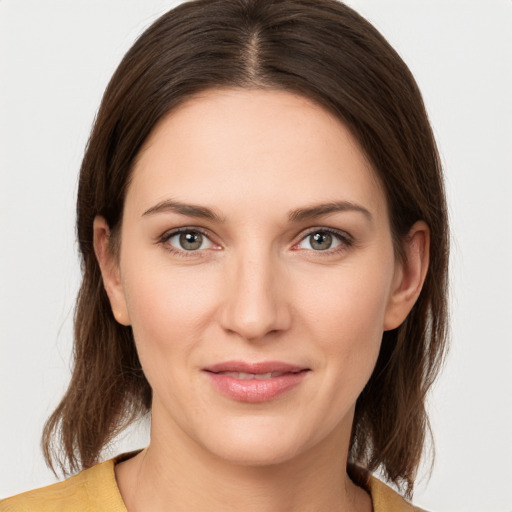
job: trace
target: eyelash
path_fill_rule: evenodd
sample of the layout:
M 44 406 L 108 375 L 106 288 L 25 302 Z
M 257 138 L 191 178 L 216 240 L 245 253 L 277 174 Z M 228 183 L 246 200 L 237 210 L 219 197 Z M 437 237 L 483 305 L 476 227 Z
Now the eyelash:
M 213 244 L 209 235 L 203 229 L 196 227 L 182 227 L 180 228 L 174 229 L 165 233 L 159 238 L 158 243 L 162 245 L 167 251 L 176 256 L 184 258 L 203 256 L 204 250 L 189 250 L 191 251 L 177 249 L 168 243 L 171 238 L 182 233 L 198 233 L 209 240 Z
M 337 247 L 324 250 L 311 251 L 315 253 L 315 255 L 322 257 L 332 256 L 332 255 L 341 253 L 353 246 L 355 242 L 352 236 L 343 231 L 324 227 L 315 227 L 317 228 L 312 228 L 293 246 L 295 247 L 311 236 L 319 233 L 331 235 L 341 243 Z
M 297 246 L 309 237 L 317 233 L 330 234 L 340 242 L 338 246 L 332 249 L 318 250 L 310 250 L 319 256 L 327 256 L 343 252 L 353 246 L 355 242 L 352 236 L 345 232 L 331 228 L 321 227 L 316 227 L 307 231 L 293 247 Z M 210 237 L 205 230 L 197 227 L 183 227 L 174 229 L 165 233 L 159 238 L 157 243 L 161 244 L 165 249 L 174 255 L 184 258 L 193 257 L 204 256 L 205 249 L 201 250 L 181 250 L 176 248 L 169 244 L 169 240 L 173 237 L 182 233 L 198 233 L 205 237 L 213 244 Z

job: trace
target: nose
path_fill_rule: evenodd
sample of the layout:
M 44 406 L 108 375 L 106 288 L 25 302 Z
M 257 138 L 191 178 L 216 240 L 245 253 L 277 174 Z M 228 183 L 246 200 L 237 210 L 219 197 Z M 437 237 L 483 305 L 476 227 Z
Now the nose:
M 284 270 L 269 256 L 254 257 L 239 255 L 226 283 L 225 298 L 220 316 L 223 329 L 229 332 L 234 333 L 247 340 L 254 341 L 262 340 L 271 335 L 275 335 L 288 329 L 291 323 L 291 314 L 289 306 L 286 300 L 286 285 L 284 281 Z

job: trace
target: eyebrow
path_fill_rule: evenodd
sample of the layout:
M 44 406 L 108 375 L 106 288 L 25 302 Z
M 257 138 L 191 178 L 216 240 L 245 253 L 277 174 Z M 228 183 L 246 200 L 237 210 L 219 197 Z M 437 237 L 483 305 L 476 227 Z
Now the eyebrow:
M 188 204 L 173 200 L 165 200 L 146 210 L 143 214 L 143 216 L 167 212 L 172 212 L 187 216 L 210 220 L 220 223 L 224 223 L 224 218 L 211 209 L 206 207 L 192 204 Z
M 295 209 L 289 213 L 289 222 L 298 222 L 332 213 L 353 211 L 361 213 L 371 222 L 373 219 L 372 215 L 369 210 L 360 205 L 347 201 L 335 201 L 303 208 Z
M 308 207 L 300 208 L 290 211 L 288 217 L 290 223 L 299 222 L 310 219 L 333 213 L 352 211 L 362 213 L 369 221 L 373 220 L 372 214 L 364 207 L 349 201 L 333 201 Z M 224 223 L 226 219 L 210 208 L 198 205 L 184 203 L 174 200 L 164 200 L 144 212 L 143 216 L 151 215 L 159 213 L 172 212 L 191 217 L 205 219 L 220 223 Z

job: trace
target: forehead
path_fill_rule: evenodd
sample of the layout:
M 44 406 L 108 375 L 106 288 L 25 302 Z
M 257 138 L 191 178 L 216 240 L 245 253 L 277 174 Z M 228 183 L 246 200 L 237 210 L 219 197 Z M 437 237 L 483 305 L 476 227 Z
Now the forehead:
M 168 114 L 154 129 L 137 158 L 127 200 L 135 198 L 142 208 L 170 197 L 197 203 L 221 204 L 226 207 L 241 200 L 252 205 L 263 204 L 294 208 L 298 204 L 341 200 L 364 201 L 377 210 L 385 209 L 384 194 L 372 168 L 356 140 L 344 124 L 325 109 L 305 97 L 285 91 L 252 89 L 217 89 L 203 92 L 193 97 Z

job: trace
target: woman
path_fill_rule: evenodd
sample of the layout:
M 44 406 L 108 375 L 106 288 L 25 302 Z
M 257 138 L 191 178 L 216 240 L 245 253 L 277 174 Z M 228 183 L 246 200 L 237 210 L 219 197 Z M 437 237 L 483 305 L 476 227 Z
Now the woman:
M 434 140 L 417 86 L 404 63 L 374 28 L 346 6 L 333 0 L 195 0 L 170 11 L 145 32 L 124 58 L 105 93 L 81 168 L 77 210 L 78 235 L 83 261 L 83 279 L 75 317 L 75 366 L 68 392 L 46 425 L 43 442 L 48 462 L 80 474 L 59 484 L 3 501 L 0 510 L 231 510 L 414 510 L 406 501 L 368 473 L 377 469 L 407 497 L 411 497 L 428 424 L 423 402 L 444 354 L 446 333 L 447 223 L 441 171 Z M 151 410 L 151 441 L 147 449 L 98 464 L 103 447 L 133 420 Z

